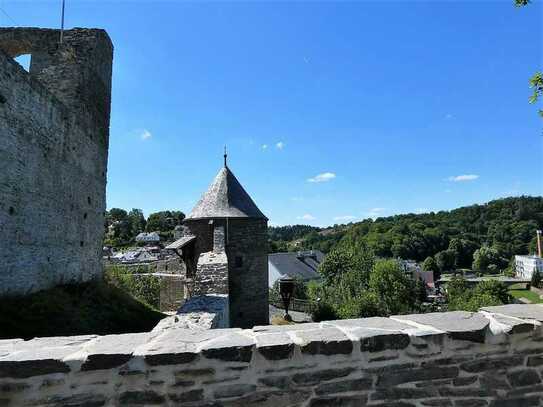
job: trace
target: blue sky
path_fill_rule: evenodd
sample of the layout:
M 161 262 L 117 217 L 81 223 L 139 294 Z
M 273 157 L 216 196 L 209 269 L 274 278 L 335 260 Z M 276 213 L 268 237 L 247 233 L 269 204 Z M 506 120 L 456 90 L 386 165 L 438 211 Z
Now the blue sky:
M 179 209 L 188 213 L 221 167 L 223 144 L 228 146 L 230 167 L 273 224 L 303 223 L 325 225 L 390 214 L 448 209 L 510 195 L 541 195 L 543 184 L 543 121 L 536 115 L 536 107 L 528 104 L 528 78 L 543 65 L 543 9 L 541 0 L 521 10 L 512 6 L 513 1 L 279 2 L 204 2 L 84 1 L 66 0 L 66 27 L 80 26 L 106 28 L 114 43 L 115 48 L 107 207 L 142 208 L 146 214 L 162 209 Z M 23 1 L 1 0 L 0 25 L 58 27 L 61 1 Z

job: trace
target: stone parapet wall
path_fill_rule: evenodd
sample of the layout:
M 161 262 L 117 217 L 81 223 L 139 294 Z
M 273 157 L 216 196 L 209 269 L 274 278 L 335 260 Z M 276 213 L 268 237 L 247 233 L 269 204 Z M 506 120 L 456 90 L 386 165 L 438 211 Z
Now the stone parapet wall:
M 0 341 L 0 401 L 5 406 L 35 405 L 44 406 L 274 406 L 383 406 L 396 407 L 445 406 L 541 406 L 543 398 L 542 372 L 543 368 L 543 305 L 508 305 L 483 309 L 478 313 L 458 312 L 338 321 L 287 326 L 263 326 L 249 330 L 233 329 L 199 330 L 172 327 L 139 334 L 50 338 Z

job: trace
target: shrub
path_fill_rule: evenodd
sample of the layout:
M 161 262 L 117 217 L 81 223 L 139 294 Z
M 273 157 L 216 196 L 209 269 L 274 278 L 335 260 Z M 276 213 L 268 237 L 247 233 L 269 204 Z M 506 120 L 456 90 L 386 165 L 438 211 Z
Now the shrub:
M 143 275 L 131 272 L 126 268 L 122 266 L 113 266 L 106 269 L 105 277 L 107 282 L 121 289 L 140 301 L 145 303 L 158 310 L 160 302 L 160 280 L 158 277 L 151 275 Z
M 531 282 L 531 286 L 535 287 L 536 288 L 541 288 L 542 284 L 542 282 L 541 273 L 537 270 L 536 269 L 532 275 Z
M 312 317 L 313 321 L 318 322 L 339 319 L 337 314 L 333 306 L 327 302 L 319 301 L 316 305 L 312 313 Z

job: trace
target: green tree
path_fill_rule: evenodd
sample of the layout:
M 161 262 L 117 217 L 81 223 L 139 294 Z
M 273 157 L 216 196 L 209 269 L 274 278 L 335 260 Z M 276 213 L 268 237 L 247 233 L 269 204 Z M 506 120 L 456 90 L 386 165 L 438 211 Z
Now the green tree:
M 414 283 L 401 269 L 397 261 L 393 260 L 382 260 L 376 262 L 370 275 L 369 284 L 369 290 L 374 293 L 379 300 L 381 307 L 387 315 L 405 313 L 413 309 L 415 301 L 414 290 Z
M 425 271 L 431 271 L 435 273 L 439 271 L 438 265 L 433 257 L 429 256 L 424 261 L 422 265 L 422 270 Z
M 175 226 L 180 225 L 185 217 L 184 213 L 180 211 L 162 211 L 150 214 L 147 220 L 146 231 L 150 232 L 154 231 L 163 232 L 169 232 L 174 230 Z
M 124 209 L 116 208 L 112 208 L 106 213 L 106 218 L 110 220 L 110 222 L 121 221 L 122 221 L 126 220 L 128 215 L 126 211 Z
M 110 211 L 106 212 L 106 227 L 113 230 L 108 235 L 110 238 L 109 243 L 115 246 L 120 246 L 128 244 L 133 237 L 132 233 L 131 222 L 127 212 L 123 209 L 117 208 L 112 208 Z
M 131 236 L 134 237 L 141 232 L 145 231 L 146 222 L 145 218 L 141 209 L 134 208 L 128 213 L 127 218 L 130 223 Z
M 461 277 L 454 277 L 447 285 L 447 298 L 449 310 L 461 310 L 475 312 L 481 308 L 487 306 L 501 305 L 509 303 L 511 299 L 506 285 L 502 282 L 494 280 L 483 281 L 474 288 L 468 288 L 467 282 Z
M 495 280 L 486 280 L 488 281 L 483 281 L 476 285 L 474 289 L 474 296 L 488 295 L 500 303 L 497 305 L 510 303 L 511 297 L 508 291 L 508 288 L 503 282 Z
M 382 304 L 378 296 L 373 292 L 369 290 L 364 290 L 356 297 L 351 297 L 337 306 L 336 314 L 341 319 L 364 318 L 382 315 L 386 315 L 386 311 L 382 308 Z
M 456 267 L 463 268 L 468 268 L 472 265 L 474 251 L 478 248 L 477 244 L 468 240 L 463 239 L 459 238 L 452 238 L 449 244 L 448 250 L 454 253 L 455 260 L 454 262 Z
M 482 272 L 495 272 L 507 266 L 507 260 L 502 257 L 498 249 L 494 247 L 484 246 L 474 252 L 474 259 L 472 267 L 474 270 Z
M 334 250 L 327 255 L 319 266 L 318 271 L 322 275 L 325 285 L 330 285 L 338 281 L 338 278 L 354 273 L 361 281 L 363 283 L 368 281 L 369 272 L 373 264 L 373 254 L 368 250 L 353 250 L 339 248 Z
M 456 257 L 454 252 L 450 250 L 444 250 L 439 252 L 435 255 L 435 259 L 438 267 L 441 272 L 454 270 L 456 268 L 455 259 Z

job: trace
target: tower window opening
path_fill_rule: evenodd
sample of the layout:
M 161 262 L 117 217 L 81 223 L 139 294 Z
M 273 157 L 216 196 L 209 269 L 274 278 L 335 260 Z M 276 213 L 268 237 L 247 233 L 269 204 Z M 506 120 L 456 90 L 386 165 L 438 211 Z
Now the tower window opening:
M 236 256 L 235 259 L 235 267 L 237 268 L 241 268 L 243 265 L 243 258 L 240 256 Z

